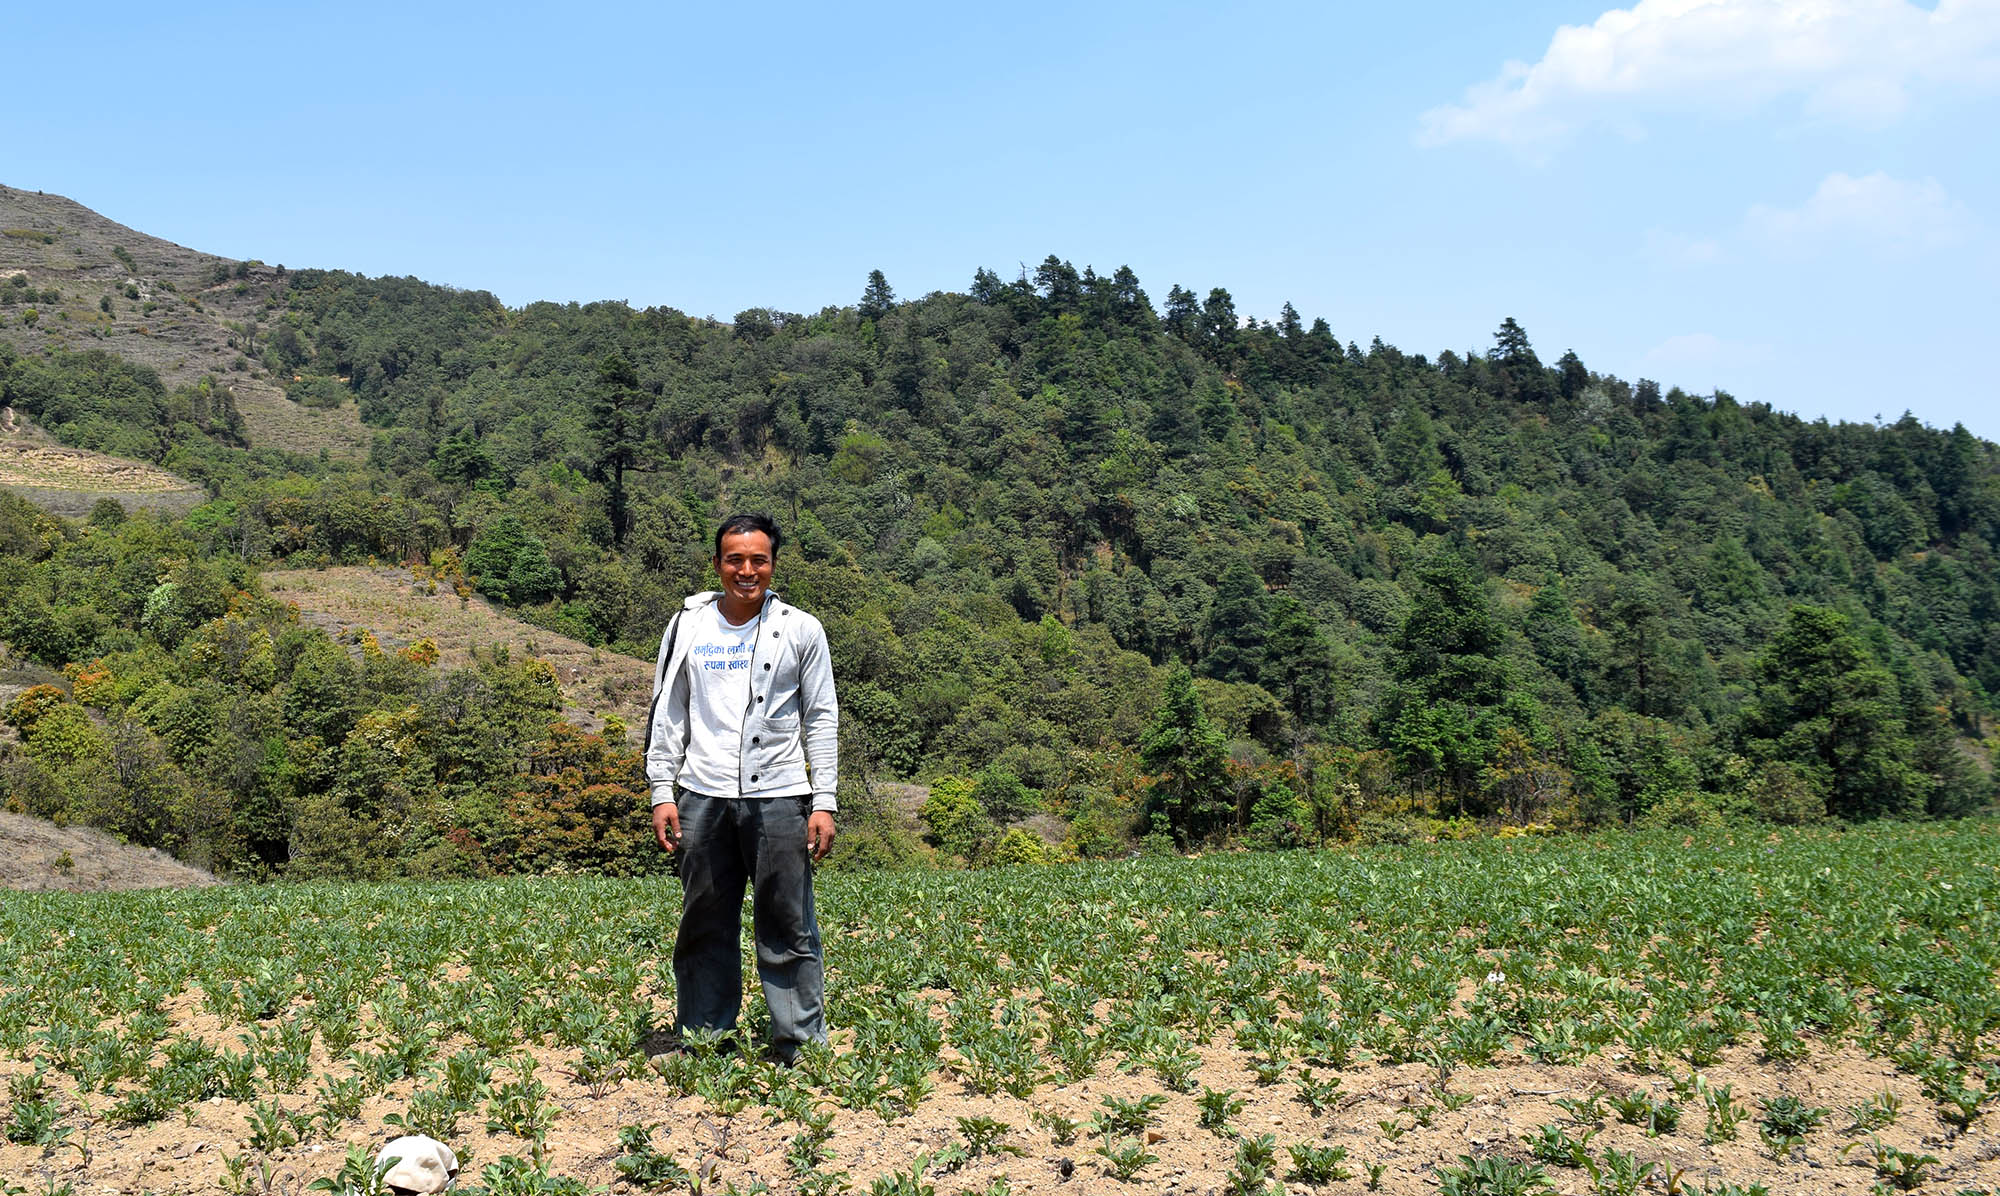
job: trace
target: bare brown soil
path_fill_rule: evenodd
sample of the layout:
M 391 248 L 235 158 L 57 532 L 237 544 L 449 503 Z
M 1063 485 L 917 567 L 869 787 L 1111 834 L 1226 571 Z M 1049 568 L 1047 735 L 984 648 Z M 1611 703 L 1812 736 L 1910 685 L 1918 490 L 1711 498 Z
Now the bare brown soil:
M 0 811 L 0 890 L 95 892 L 152 888 L 202 886 L 220 883 L 214 875 L 179 861 L 156 849 L 135 847 L 89 828 L 60 826 L 28 815 Z
M 407 569 L 376 566 L 350 566 L 316 570 L 282 570 L 263 574 L 264 587 L 271 596 L 297 604 L 302 618 L 338 639 L 371 631 L 385 650 L 397 650 L 428 636 L 439 646 L 441 666 L 461 667 L 472 662 L 474 649 L 487 652 L 498 646 L 544 660 L 554 669 L 565 696 L 565 718 L 587 729 L 600 731 L 608 714 L 623 718 L 633 739 L 641 732 L 651 693 L 651 662 L 600 649 L 519 621 L 475 594 L 462 599 L 447 586 L 418 580 Z
M 1352 1178 L 1315 1187 L 1288 1181 L 1285 1191 L 1361 1192 L 1371 1163 L 1382 1167 L 1379 1191 L 1405 1196 L 1438 1191 L 1437 1170 L 1464 1155 L 1529 1158 L 1522 1137 L 1549 1123 L 1582 1133 L 1555 1100 L 1639 1088 L 1667 1095 L 1665 1078 L 1622 1070 L 1616 1060 L 1559 1068 L 1504 1055 L 1495 1067 L 1459 1071 L 1448 1088 L 1471 1099 L 1453 1112 L 1437 1111 L 1433 1072 L 1423 1064 L 1350 1067 L 1336 1106 L 1315 1116 L 1285 1083 L 1260 1086 L 1234 1050 L 1219 1041 L 1204 1048 L 1195 1086 L 1236 1089 L 1246 1102 L 1223 1136 L 1201 1127 L 1194 1094 L 1170 1094 L 1147 1136 L 1151 1160 L 1129 1182 L 1116 1178 L 1086 1131 L 1064 1144 L 1030 1118 L 1038 1110 L 1085 1122 L 1109 1095 L 1129 1099 L 1161 1090 L 1155 1077 L 1103 1068 L 1082 1082 L 1045 1085 L 1027 1099 L 974 1095 L 956 1078 L 949 1050 L 938 1088 L 913 1114 L 889 1123 L 869 1111 L 838 1110 L 824 1168 L 846 1171 L 855 1190 L 961 1140 L 958 1118 L 986 1116 L 1013 1127 L 1002 1141 L 1018 1153 L 989 1154 L 927 1179 L 941 1196 L 982 1192 L 1003 1176 L 1013 1192 L 1108 1196 L 1127 1192 L 1221 1193 L 1234 1160 L 1235 1134 L 1274 1136 L 1280 1176 L 1290 1171 L 1289 1145 L 1344 1146 Z M 1915 1192 L 1943 1195 L 2000 1185 L 2000 1143 L 1992 1112 L 1962 1133 L 1940 1121 L 1912 1078 L 1849 1047 L 1785 1068 L 1761 1062 L 1746 1047 L 1704 1070 L 1711 1084 L 1730 1084 L 1752 1111 L 1733 1141 L 1707 1142 L 1699 1107 L 1684 1108 L 1678 1128 L 1656 1136 L 1610 1117 L 1591 1141 L 1594 1154 L 1611 1147 L 1657 1167 L 1645 1191 L 1663 1193 L 1672 1174 L 1687 1194 L 1724 1183 L 1765 1185 L 1776 1196 L 1869 1191 L 1875 1182 L 1869 1133 L 1852 1128 L 1845 1110 L 1887 1091 L 1904 1102 L 1895 1123 L 1875 1133 L 1884 1144 L 1938 1158 Z M 415 1083 L 403 1079 L 366 1103 L 360 1116 L 303 1144 L 265 1154 L 249 1146 L 249 1107 L 220 1097 L 146 1127 L 89 1122 L 84 1155 L 72 1144 L 49 1154 L 0 1142 L 0 1174 L 35 1191 L 66 1182 L 89 1194 L 212 1192 L 222 1186 L 227 1155 L 251 1159 L 252 1191 L 293 1194 L 336 1170 L 348 1144 L 377 1148 L 396 1133 L 382 1118 L 406 1110 Z M 613 1165 L 621 1125 L 655 1124 L 654 1147 L 711 1176 L 702 1191 L 798 1189 L 784 1154 L 797 1125 L 770 1122 L 754 1102 L 732 1116 L 647 1075 L 591 1089 L 568 1076 L 575 1053 L 537 1049 L 538 1072 L 558 1110 L 544 1154 L 550 1172 L 626 1192 Z M 1783 1160 L 1757 1140 L 1754 1096 L 1793 1095 L 1832 1111 L 1824 1124 Z M 528 1156 L 528 1142 L 481 1128 L 472 1113 L 449 1139 L 472 1176 L 503 1155 Z M 229 1045 L 230 1037 L 183 997 L 174 1027 Z M 1579 1195 L 1597 1190 L 1585 1171 L 1549 1166 L 1555 1192 Z M 312 1084 L 279 1102 L 290 1112 L 315 1108 Z M 9 1059 L 0 1074 L 18 1075 L 26 1066 Z M 254 1182 L 260 1166 L 269 1166 L 269 1183 Z

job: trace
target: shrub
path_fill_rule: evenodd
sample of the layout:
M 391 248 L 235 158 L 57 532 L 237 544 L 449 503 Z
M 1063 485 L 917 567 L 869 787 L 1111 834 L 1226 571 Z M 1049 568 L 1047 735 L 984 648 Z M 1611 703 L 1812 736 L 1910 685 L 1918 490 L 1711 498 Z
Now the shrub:
M 46 715 L 70 699 L 57 685 L 39 684 L 25 690 L 6 706 L 3 717 L 5 722 L 19 731 L 24 738 L 33 736 L 36 727 Z
M 1260 850 L 1279 850 L 1303 846 L 1307 840 L 1307 828 L 1311 821 L 1311 812 L 1288 784 L 1280 782 L 1264 786 L 1251 807 L 1246 840 L 1251 847 Z
M 1048 847 L 1038 836 L 1022 828 L 1017 827 L 1007 831 L 992 852 L 992 862 L 999 865 L 1045 864 L 1048 860 Z
M 975 796 L 977 782 L 972 778 L 957 776 L 940 777 L 931 785 L 929 795 L 919 815 L 928 831 L 927 838 L 941 850 L 972 864 L 983 862 L 998 838 L 998 828 Z

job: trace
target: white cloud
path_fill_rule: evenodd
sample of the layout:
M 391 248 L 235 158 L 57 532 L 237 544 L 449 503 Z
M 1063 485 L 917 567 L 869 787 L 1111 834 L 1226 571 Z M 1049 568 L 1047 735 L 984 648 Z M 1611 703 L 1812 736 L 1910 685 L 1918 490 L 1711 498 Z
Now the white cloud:
M 1995 0 L 1940 0 L 1932 10 L 1904 0 L 1641 0 L 1630 9 L 1610 9 L 1589 26 L 1561 26 L 1538 63 L 1506 62 L 1497 78 L 1468 88 L 1463 103 L 1436 107 L 1422 116 L 1419 142 L 1433 146 L 1460 140 L 1490 140 L 1528 151 L 1542 151 L 1581 128 L 1599 125 L 1638 137 L 1649 115 L 1679 112 L 1743 114 L 1781 97 L 1797 97 L 1810 115 L 1863 124 L 1881 124 L 1902 114 L 1913 88 L 1933 84 L 1990 86 L 2000 81 L 2000 3 Z
M 1751 207 L 1743 222 L 1747 241 L 1771 253 L 1786 256 L 1808 256 L 1824 250 L 1861 250 L 1887 257 L 1903 257 L 1960 244 L 1970 236 L 1973 220 L 1963 205 L 1951 198 L 1937 180 L 1904 181 L 1878 171 L 1858 178 L 1838 171 L 1828 175 L 1801 207 L 1781 208 L 1760 204 Z

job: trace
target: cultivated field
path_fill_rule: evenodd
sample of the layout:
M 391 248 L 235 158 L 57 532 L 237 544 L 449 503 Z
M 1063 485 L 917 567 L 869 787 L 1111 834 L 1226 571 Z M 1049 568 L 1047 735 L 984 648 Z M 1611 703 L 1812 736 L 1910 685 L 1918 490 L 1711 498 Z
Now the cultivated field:
M 166 471 L 145 463 L 57 444 L 9 408 L 0 408 L 0 487 L 12 490 L 56 513 L 72 517 L 86 516 L 97 500 L 113 497 L 129 510 L 143 508 L 183 512 L 205 501 L 207 495 L 198 487 Z
M 332 410 L 304 406 L 287 398 L 281 389 L 267 382 L 237 378 L 229 383 L 250 444 L 314 457 L 322 452 L 335 459 L 352 460 L 366 456 L 371 435 L 361 421 L 357 407 L 352 401 Z
M 419 581 L 402 568 L 350 566 L 316 570 L 279 570 L 261 575 L 267 594 L 299 606 L 301 617 L 339 639 L 363 631 L 372 632 L 387 650 L 399 649 L 427 636 L 439 646 L 441 665 L 460 668 L 470 663 L 474 649 L 487 650 L 499 646 L 545 660 L 555 671 L 566 698 L 565 718 L 589 730 L 601 729 L 605 714 L 619 714 L 636 735 L 642 727 L 650 700 L 652 663 L 608 651 L 521 622 L 476 595 L 460 599 L 448 585 Z
M 11 1090 L 0 1170 L 16 1192 L 297 1192 L 407 1127 L 436 1134 L 470 1159 L 460 1189 L 512 1193 L 612 1190 L 920 1193 L 1364 1191 L 1406 1193 L 1991 1192 L 2000 1181 L 1995 1029 L 2000 1029 L 2000 835 L 1990 823 L 1837 832 L 1500 840 L 1348 853 L 1245 855 L 975 873 L 827 874 L 821 886 L 834 1043 L 787 1071 L 708 1043 L 662 1054 L 673 998 L 674 880 L 544 879 L 472 884 L 210 889 L 136 895 L 19 895 L 0 905 L 0 1068 Z

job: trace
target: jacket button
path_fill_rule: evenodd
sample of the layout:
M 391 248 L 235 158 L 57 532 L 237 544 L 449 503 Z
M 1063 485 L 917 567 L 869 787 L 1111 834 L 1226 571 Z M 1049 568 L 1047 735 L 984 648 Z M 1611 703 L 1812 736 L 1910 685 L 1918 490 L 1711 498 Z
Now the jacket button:
M 751 774 L 750 781 L 754 783 L 758 781 L 758 774 Z
M 764 671 L 769 671 L 772 665 L 768 662 L 763 665 Z
M 761 704 L 764 700 L 764 696 L 759 694 L 756 698 L 756 702 Z
M 753 736 L 751 742 L 754 744 L 758 744 L 762 741 L 760 736 Z

